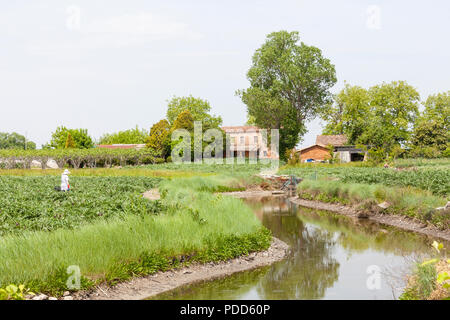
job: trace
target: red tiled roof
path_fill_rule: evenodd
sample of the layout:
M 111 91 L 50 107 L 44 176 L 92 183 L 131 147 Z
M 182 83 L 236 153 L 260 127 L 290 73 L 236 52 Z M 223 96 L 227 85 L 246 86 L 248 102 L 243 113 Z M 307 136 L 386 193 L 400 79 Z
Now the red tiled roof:
M 329 145 L 336 146 L 342 146 L 346 144 L 347 143 L 347 139 L 346 135 L 341 134 L 343 135 L 318 135 L 316 138 L 316 144 L 319 145 L 325 146 Z
M 260 128 L 256 126 L 224 126 L 220 128 L 226 132 L 246 132 L 250 131 L 251 132 L 256 132 L 260 130 Z
M 99 148 L 116 149 L 132 149 L 139 148 L 145 145 L 137 144 L 114 144 L 112 145 L 98 145 L 95 147 Z

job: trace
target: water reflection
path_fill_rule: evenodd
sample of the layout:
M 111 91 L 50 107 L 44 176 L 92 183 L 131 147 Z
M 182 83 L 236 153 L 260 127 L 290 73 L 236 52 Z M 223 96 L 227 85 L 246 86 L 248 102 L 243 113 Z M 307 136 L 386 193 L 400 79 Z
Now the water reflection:
M 230 276 L 223 279 L 187 286 L 159 295 L 154 299 L 365 299 L 392 299 L 394 291 L 386 274 L 383 275 L 381 288 L 377 290 L 368 290 L 366 283 L 368 266 L 376 265 L 385 270 L 390 270 L 398 276 L 401 271 L 409 268 L 409 264 L 419 255 L 423 255 L 430 252 L 429 245 L 431 240 L 413 233 L 403 232 L 393 228 L 384 227 L 371 222 L 298 207 L 283 198 L 256 198 L 244 200 L 253 208 L 255 213 L 265 226 L 269 228 L 275 236 L 289 244 L 291 248 L 287 258 L 271 266 Z

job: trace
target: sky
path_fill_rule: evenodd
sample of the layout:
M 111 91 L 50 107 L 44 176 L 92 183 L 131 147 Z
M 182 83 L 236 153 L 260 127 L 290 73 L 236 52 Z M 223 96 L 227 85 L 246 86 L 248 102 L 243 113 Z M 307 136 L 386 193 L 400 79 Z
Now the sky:
M 222 116 L 224 125 L 243 125 L 246 120 L 246 107 L 235 94 L 236 90 L 247 88 L 249 84 L 246 77 L 254 51 L 264 43 L 267 34 L 278 30 L 299 31 L 302 42 L 320 48 L 323 54 L 335 65 L 338 81 L 331 91 L 336 94 L 346 83 L 367 87 L 384 82 L 404 80 L 416 88 L 424 101 L 429 94 L 450 90 L 450 2 L 445 0 L 415 1 L 350 0 L 288 1 L 241 0 L 215 1 L 211 0 L 169 1 L 130 0 L 126 1 L 104 0 L 52 0 L 30 1 L 0 1 L 0 132 L 18 132 L 40 145 L 49 141 L 53 131 L 61 125 L 71 128 L 86 128 L 95 139 L 104 134 L 137 127 L 148 129 L 165 116 L 168 101 L 171 97 L 191 95 L 209 100 L 213 114 Z M 314 145 L 315 136 L 321 133 L 323 123 L 317 119 L 307 124 L 308 132 L 299 146 Z

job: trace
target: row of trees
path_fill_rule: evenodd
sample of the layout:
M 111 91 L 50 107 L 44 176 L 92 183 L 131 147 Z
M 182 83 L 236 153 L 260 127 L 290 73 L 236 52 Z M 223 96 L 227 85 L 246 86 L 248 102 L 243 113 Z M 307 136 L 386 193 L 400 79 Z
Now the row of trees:
M 36 149 L 36 145 L 34 142 L 30 141 L 27 140 L 26 137 L 15 132 L 9 133 L 0 132 L 0 149 L 12 149 L 31 150 Z
M 55 160 L 59 166 L 68 164 L 75 168 L 104 166 L 161 162 L 168 158 L 172 149 L 181 141 L 171 141 L 172 132 L 177 129 L 186 129 L 191 135 L 192 151 L 193 149 L 194 121 L 202 121 L 203 132 L 212 128 L 218 128 L 222 123 L 221 117 L 210 114 L 211 106 L 208 101 L 190 96 L 185 97 L 174 97 L 169 101 L 166 115 L 168 119 L 163 119 L 153 125 L 149 131 L 137 128 L 103 135 L 97 144 L 146 144 L 145 150 L 113 150 L 94 148 L 95 144 L 87 129 L 72 129 L 62 126 L 58 127 L 51 135 L 51 140 L 43 146 L 42 150 L 29 151 L 9 150 L 0 150 L 0 167 L 7 168 L 23 167 L 29 168 L 33 160 L 40 161 L 44 169 L 49 158 Z M 19 142 L 14 144 L 21 147 L 16 149 L 25 149 L 23 145 L 25 138 L 16 134 L 0 134 L 0 149 L 14 149 L 2 146 L 14 138 Z M 28 149 L 36 149 L 35 144 L 30 144 Z
M 367 89 L 357 86 L 346 84 L 345 88 L 336 95 L 333 103 L 326 106 L 320 111 L 320 116 L 326 123 L 324 134 L 347 134 L 349 144 L 365 144 L 396 156 L 408 152 L 410 156 L 431 157 L 450 156 L 450 91 L 429 96 L 426 101 L 421 102 L 419 94 L 415 88 L 402 81 L 376 85 Z
M 430 96 L 423 104 L 424 111 L 420 111 L 420 96 L 416 89 L 403 81 L 397 81 L 376 85 L 368 89 L 346 84 L 344 89 L 335 96 L 331 96 L 330 89 L 336 82 L 335 68 L 328 58 L 323 57 L 321 49 L 301 43 L 298 32 L 279 31 L 269 34 L 265 42 L 253 55 L 252 64 L 246 76 L 250 83 L 249 88 L 236 92 L 247 106 L 249 124 L 255 124 L 262 128 L 280 130 L 280 156 L 284 156 L 299 143 L 306 130 L 305 125 L 307 121 L 319 117 L 326 122 L 323 134 L 347 134 L 350 144 L 360 144 L 368 146 L 380 154 L 390 153 L 396 156 L 407 152 L 411 156 L 435 157 L 442 156 L 450 156 L 449 131 L 450 91 Z

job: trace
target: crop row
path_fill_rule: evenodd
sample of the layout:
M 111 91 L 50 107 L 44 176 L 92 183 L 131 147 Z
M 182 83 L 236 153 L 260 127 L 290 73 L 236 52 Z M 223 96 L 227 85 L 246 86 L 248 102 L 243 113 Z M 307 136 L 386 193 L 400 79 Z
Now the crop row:
M 387 186 L 397 186 L 408 187 L 408 186 L 430 191 L 435 195 L 446 196 L 450 195 L 450 168 L 439 169 L 428 167 L 418 170 L 398 170 L 387 168 L 383 168 L 377 167 L 373 168 L 367 167 L 333 167 L 329 168 L 323 167 L 288 167 L 280 171 L 284 174 L 294 174 L 303 178 L 315 179 L 328 176 L 339 178 L 343 182 L 361 183 L 370 184 L 381 184 Z
M 142 197 L 142 193 L 156 186 L 161 179 L 157 178 L 131 177 L 74 177 L 70 180 L 71 192 L 59 192 L 54 190 L 55 186 L 59 185 L 59 177 L 23 177 L 1 176 L 0 181 L 0 236 L 10 233 L 19 234 L 25 230 L 42 230 L 49 231 L 64 228 L 72 228 L 101 219 L 119 218 L 129 215 L 143 216 L 159 212 L 161 208 L 159 202 L 151 202 Z

